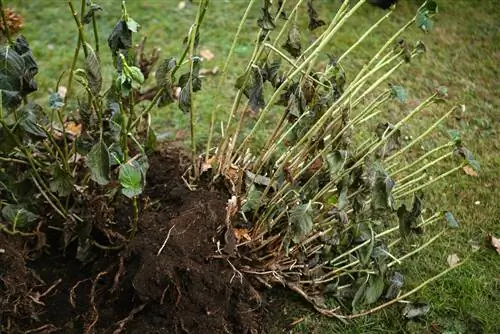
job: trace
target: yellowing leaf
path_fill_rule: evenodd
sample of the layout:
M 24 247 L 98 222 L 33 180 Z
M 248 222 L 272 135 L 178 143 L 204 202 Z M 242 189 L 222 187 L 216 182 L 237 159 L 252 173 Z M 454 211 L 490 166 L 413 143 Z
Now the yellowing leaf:
M 460 261 L 460 259 L 457 254 L 451 254 L 447 256 L 447 261 L 450 267 L 453 267 L 457 265 Z
M 491 244 L 493 248 L 495 248 L 498 254 L 500 254 L 500 240 L 499 238 L 495 238 L 493 235 L 489 234 L 488 234 L 487 238 L 490 243 Z
M 233 231 L 236 238 L 238 242 L 242 239 L 249 241 L 251 240 L 248 229 L 246 228 L 234 228 Z
M 215 58 L 215 56 L 213 52 L 211 50 L 207 49 L 202 49 L 200 52 L 200 56 L 206 60 L 209 61 Z
M 467 175 L 474 177 L 478 177 L 478 175 L 476 171 L 471 167 L 467 165 L 462 168 Z
M 72 136 L 76 137 L 80 136 L 80 135 L 82 131 L 82 124 L 77 124 L 77 123 L 73 121 L 70 121 L 65 123 L 65 132 L 71 135 Z

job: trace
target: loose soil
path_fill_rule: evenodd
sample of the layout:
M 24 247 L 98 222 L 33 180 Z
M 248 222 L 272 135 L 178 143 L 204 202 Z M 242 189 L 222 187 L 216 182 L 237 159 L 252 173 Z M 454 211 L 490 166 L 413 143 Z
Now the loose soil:
M 245 277 L 241 277 L 233 267 L 233 262 L 237 260 L 217 251 L 218 247 L 224 247 L 225 208 L 228 195 L 222 191 L 212 189 L 188 190 L 181 177 L 186 161 L 180 150 L 168 148 L 157 152 L 151 158 L 146 190 L 142 199 L 138 233 L 131 243 L 119 251 L 93 249 L 93 259 L 84 263 L 75 259 L 77 249 L 74 243 L 64 250 L 57 247 L 61 234 L 57 231 L 45 230 L 49 247 L 33 261 L 28 259 L 33 256 L 27 252 L 33 249 L 32 241 L 16 236 L 0 235 L 0 333 L 234 333 L 249 334 L 269 332 L 270 322 L 279 317 L 278 322 L 284 322 L 283 317 L 274 313 L 268 317 L 267 310 L 280 313 L 280 303 L 270 305 L 268 297 L 263 297 Z M 115 224 L 129 225 L 132 214 L 131 203 L 122 203 L 114 207 Z

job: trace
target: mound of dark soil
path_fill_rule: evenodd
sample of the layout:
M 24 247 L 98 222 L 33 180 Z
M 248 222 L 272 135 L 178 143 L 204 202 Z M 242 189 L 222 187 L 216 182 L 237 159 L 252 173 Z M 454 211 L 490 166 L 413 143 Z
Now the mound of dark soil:
M 76 248 L 63 250 L 52 247 L 44 255 L 33 261 L 25 261 L 23 254 L 23 239 L 17 236 L 0 236 L 0 307 L 1 317 L 0 332 L 13 333 L 21 332 L 32 333 L 215 333 L 265 333 L 263 305 L 258 293 L 244 277 L 240 277 L 224 253 L 217 253 L 218 245 L 224 246 L 221 230 L 224 224 L 227 195 L 214 190 L 188 191 L 180 176 L 184 170 L 180 161 L 182 157 L 178 150 L 162 150 L 151 157 L 148 184 L 140 217 L 138 233 L 132 242 L 120 251 L 97 251 L 92 261 L 83 264 L 75 259 Z M 132 210 L 129 204 L 115 207 L 116 224 L 128 224 Z M 47 231 L 48 239 L 55 239 L 61 236 L 53 236 Z

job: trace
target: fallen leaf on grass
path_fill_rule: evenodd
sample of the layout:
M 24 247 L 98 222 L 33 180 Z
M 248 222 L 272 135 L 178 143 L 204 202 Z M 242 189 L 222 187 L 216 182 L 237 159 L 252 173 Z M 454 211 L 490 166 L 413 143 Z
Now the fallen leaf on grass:
M 408 303 L 403 310 L 403 316 L 408 319 L 410 319 L 422 316 L 428 313 L 430 309 L 430 305 L 423 303 Z
M 465 173 L 470 176 L 474 177 L 478 177 L 478 173 L 471 167 L 467 165 L 462 168 Z
M 215 56 L 213 52 L 211 50 L 207 49 L 202 49 L 200 52 L 200 56 L 206 60 L 209 61 L 215 58 Z
M 460 259 L 457 254 L 451 254 L 447 256 L 447 261 L 450 267 L 453 267 L 457 265 L 460 261 Z
M 199 75 L 202 76 L 212 75 L 216 75 L 219 71 L 220 70 L 219 67 L 216 66 L 216 67 L 208 69 L 206 68 L 204 68 L 199 71 Z
M 488 234 L 487 238 L 493 248 L 495 248 L 498 254 L 500 254 L 500 240 L 499 238 L 495 238 L 492 234 Z

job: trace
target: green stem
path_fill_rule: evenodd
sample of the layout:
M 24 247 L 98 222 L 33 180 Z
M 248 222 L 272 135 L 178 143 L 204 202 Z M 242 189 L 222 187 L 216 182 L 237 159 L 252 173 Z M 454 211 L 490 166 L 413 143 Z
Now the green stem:
M 415 193 L 415 192 L 425 188 L 436 182 L 441 179 L 463 168 L 466 164 L 467 163 L 462 163 L 462 164 L 440 175 L 424 184 L 421 185 L 413 189 L 407 191 L 401 194 L 397 194 L 395 191 L 395 199 L 399 199 L 411 194 Z

